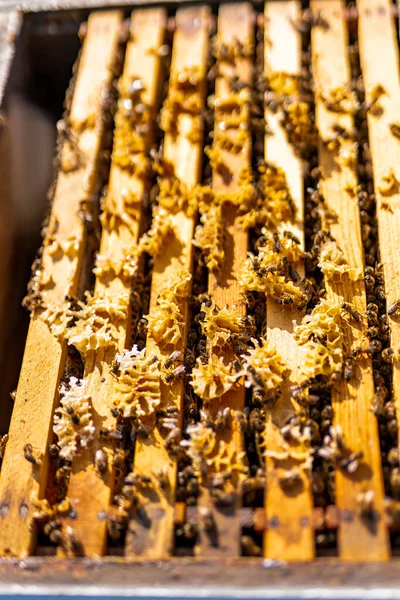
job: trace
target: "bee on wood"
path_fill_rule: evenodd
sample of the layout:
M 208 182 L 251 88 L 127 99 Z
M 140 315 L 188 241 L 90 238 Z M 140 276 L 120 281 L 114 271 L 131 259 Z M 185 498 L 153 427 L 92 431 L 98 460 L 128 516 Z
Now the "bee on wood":
M 171 406 L 165 409 L 159 409 L 156 413 L 156 419 L 155 424 L 165 429 L 171 430 L 177 427 L 178 422 L 179 418 L 179 412 L 176 407 Z
M 298 486 L 302 484 L 302 480 L 300 472 L 296 468 L 285 473 L 278 478 L 279 483 L 283 490 L 289 492 L 294 490 Z
M 182 354 L 181 351 L 177 350 L 173 352 L 172 352 L 164 363 L 163 367 L 166 369 L 170 369 L 179 358 L 181 355 Z
M 25 444 L 23 449 L 24 457 L 27 461 L 34 465 L 41 465 L 42 461 L 40 456 L 35 453 L 33 449 L 32 444 L 28 443 L 26 444 Z
M 368 490 L 370 491 L 359 493 L 356 497 L 358 508 L 359 513 L 362 519 L 364 519 L 367 521 L 374 522 L 376 518 L 376 514 L 373 507 L 374 500 L 375 494 L 373 490 Z
M 84 555 L 82 542 L 72 527 L 67 525 L 64 530 L 63 534 L 63 538 L 64 544 L 74 555 L 78 556 L 82 556 Z
M 230 407 L 227 407 L 223 409 L 219 409 L 214 419 L 213 423 L 213 427 L 214 427 L 216 431 L 221 431 L 225 429 L 227 425 L 228 420 L 230 416 Z
M 298 282 L 300 279 L 300 277 L 298 273 L 291 262 L 289 262 L 288 267 L 288 274 L 291 279 L 295 282 Z
M 181 435 L 181 431 L 179 427 L 176 427 L 170 431 L 165 440 L 164 445 L 165 449 L 173 456 L 178 456 L 181 454 L 182 450 L 179 443 Z
M 153 472 L 155 478 L 158 484 L 161 489 L 165 489 L 169 486 L 168 469 L 167 465 L 166 465 L 162 468 L 158 469 L 154 469 Z
M 357 322 L 361 321 L 361 316 L 359 312 L 353 308 L 350 304 L 346 302 L 342 302 L 341 304 L 341 308 L 346 312 Z
M 347 382 L 351 380 L 354 374 L 354 364 L 355 360 L 353 356 L 348 356 L 344 362 L 343 371 L 344 378 Z
M 166 375 L 164 379 L 166 383 L 170 383 L 176 379 L 182 379 L 185 374 L 186 370 L 184 365 L 181 365 Z
M 339 467 L 344 470 L 351 474 L 355 473 L 359 469 L 360 462 L 363 457 L 363 452 L 361 451 L 351 453 L 349 456 L 342 459 L 339 463 Z
M 205 507 L 201 507 L 204 509 L 199 511 L 203 524 L 204 529 L 206 533 L 210 534 L 215 533 L 217 533 L 217 529 L 215 520 L 213 514 L 211 510 Z
M 138 421 L 139 422 L 135 423 L 134 427 L 136 431 L 136 435 L 141 438 L 148 438 L 150 434 L 150 428 L 142 422 Z
M 397 301 L 390 305 L 387 310 L 387 314 L 390 316 L 391 316 L 395 315 L 400 308 L 400 300 L 397 300 Z
M 400 139 L 400 125 L 396 123 L 391 123 L 389 126 L 391 132 L 393 136 Z
M 95 456 L 95 465 L 96 469 L 100 474 L 104 474 L 106 472 L 108 463 L 107 455 L 106 454 L 103 450 L 100 449 L 96 451 Z

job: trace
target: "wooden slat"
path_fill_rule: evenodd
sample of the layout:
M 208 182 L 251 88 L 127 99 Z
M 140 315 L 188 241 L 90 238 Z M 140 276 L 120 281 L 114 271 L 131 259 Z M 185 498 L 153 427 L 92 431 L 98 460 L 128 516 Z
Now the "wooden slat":
M 134 462 L 134 473 L 151 476 L 158 470 L 165 469 L 169 484 L 163 488 L 156 486 L 149 495 L 140 496 L 142 510 L 130 523 L 126 539 L 125 553 L 129 556 L 152 559 L 165 558 L 171 555 L 173 545 L 176 479 L 177 469 L 176 462 L 164 446 L 165 437 L 156 426 L 147 439 L 138 438 L 136 442 Z M 198 99 L 201 106 L 205 106 L 205 77 L 206 61 L 209 42 L 209 9 L 203 6 L 178 9 L 176 16 L 176 31 L 174 37 L 171 70 L 170 75 L 171 81 L 187 68 L 198 68 L 202 78 L 198 92 Z M 150 305 L 150 315 L 154 310 L 159 294 L 169 283 L 176 270 L 176 259 L 191 272 L 192 267 L 193 247 L 192 242 L 196 217 L 188 215 L 182 210 L 172 215 L 175 237 L 169 244 L 165 252 L 156 257 L 154 263 Z M 189 134 L 197 124 L 197 117 L 187 113 L 179 114 L 177 125 L 177 134 L 167 131 L 164 142 L 164 159 L 173 165 L 175 174 L 189 189 L 199 182 L 201 170 L 202 146 L 202 134 L 195 142 Z M 180 414 L 182 409 L 183 380 L 174 380 L 170 385 L 162 384 L 162 406 L 176 406 Z M 182 307 L 185 325 L 182 329 L 182 335 L 176 349 L 183 351 L 186 344 L 188 313 L 186 300 Z M 164 352 L 157 345 L 150 335 L 147 341 L 147 352 L 166 358 L 172 350 Z M 146 524 L 140 519 L 145 512 Z
M 99 513 L 106 513 L 112 500 L 115 474 L 112 457 L 113 445 L 111 441 L 104 442 L 98 436 L 85 452 L 80 453 L 73 464 L 67 495 L 76 514 L 76 518 L 68 521 L 83 544 L 83 550 L 86 555 L 100 555 L 105 552 L 107 539 L 106 520 L 98 518 Z M 111 277 L 97 276 L 94 295 L 116 301 L 123 294 L 127 319 L 115 323 L 118 331 L 116 345 L 88 353 L 85 365 L 85 376 L 88 380 L 88 394 L 92 397 L 93 422 L 97 432 L 102 428 L 111 428 L 116 424 L 112 414 L 115 380 L 111 373 L 110 366 L 117 352 L 122 352 L 129 337 L 129 294 L 132 281 L 123 276 Z M 140 79 L 144 87 L 140 100 L 152 109 L 155 116 L 159 101 L 161 60 L 157 50 L 163 45 L 166 22 L 166 13 L 164 9 L 137 10 L 132 13 L 131 30 L 132 41 L 128 43 L 120 88 L 125 95 L 133 80 Z M 129 248 L 134 250 L 137 245 L 141 223 L 141 209 L 143 196 L 151 182 L 123 168 L 113 161 L 111 168 L 108 195 L 105 205 L 114 201 L 118 204 L 120 214 L 125 213 L 129 215 L 129 208 L 123 206 L 123 197 L 135 195 L 139 201 L 131 213 L 129 222 L 115 220 L 108 224 L 104 220 L 100 251 L 100 255 L 111 256 L 114 264 L 118 265 L 124 258 L 124 249 Z M 108 455 L 108 467 L 106 473 L 100 475 L 95 466 L 95 454 L 100 448 Z M 154 127 L 150 127 L 144 143 L 149 151 L 154 135 Z M 125 110 L 122 99 L 115 119 L 118 124 Z M 140 156 L 145 161 L 146 151 Z
M 238 223 L 238 217 L 235 208 L 227 206 L 223 208 L 223 221 L 225 241 L 223 266 L 218 274 L 210 272 L 208 289 L 209 295 L 219 308 L 226 307 L 241 316 L 245 316 L 245 308 L 237 279 L 237 274 L 246 258 L 248 246 L 248 232 L 243 230 Z M 236 491 L 236 501 L 234 506 L 227 509 L 215 507 L 211 498 L 209 488 L 213 473 L 209 472 L 198 501 L 199 505 L 212 513 L 218 537 L 218 544 L 204 532 L 200 521 L 201 533 L 195 554 L 204 557 L 234 557 L 240 555 L 241 522 L 239 509 L 241 503 L 240 478 L 232 482 L 232 491 Z M 224 4 L 219 10 L 217 39 L 220 43 L 228 46 L 237 40 L 245 45 L 254 43 L 254 25 L 255 17 L 251 4 L 247 3 Z M 221 154 L 221 159 L 235 175 L 228 185 L 217 170 L 213 170 L 213 188 L 217 191 L 234 192 L 241 188 L 237 176 L 243 168 L 251 167 L 251 137 L 249 133 L 243 143 L 243 151 L 236 153 L 220 150 L 216 141 L 215 146 Z M 225 98 L 232 93 L 228 84 L 229 78 L 235 76 L 248 85 L 252 84 L 253 67 L 251 58 L 241 57 L 234 63 L 222 60 L 217 61 L 219 76 L 216 81 L 215 97 L 217 101 Z M 245 390 L 243 384 L 239 389 L 231 390 L 219 399 L 210 403 L 209 411 L 214 417 L 219 410 L 229 407 L 233 411 L 243 411 L 245 404 Z M 231 411 L 231 427 L 226 427 L 222 434 L 217 434 L 217 443 L 223 441 L 239 452 L 244 450 L 244 440 L 235 413 Z M 221 130 L 220 123 L 223 118 L 216 113 L 214 135 L 216 140 Z M 242 130 L 238 127 L 226 130 L 232 140 L 236 139 Z M 223 354 L 224 361 L 228 363 L 234 358 L 229 350 Z M 249 112 L 245 110 L 245 114 L 249 123 Z
M 355 374 L 348 383 L 343 378 L 332 390 L 333 424 L 341 427 L 346 441 L 352 451 L 363 451 L 364 457 L 361 466 L 352 477 L 338 469 L 336 473 L 336 503 L 342 513 L 350 516 L 340 522 L 338 534 L 339 556 L 351 560 L 382 560 L 388 557 L 388 537 L 384 520 L 384 496 L 379 439 L 376 419 L 371 411 L 371 399 L 374 393 L 371 359 L 366 357 L 360 361 Z M 364 268 L 359 209 L 356 195 L 357 177 L 354 165 L 341 159 L 341 153 L 351 151 L 352 141 L 340 141 L 342 149 L 330 149 L 321 142 L 332 137 L 332 128 L 336 123 L 350 132 L 355 124 L 352 116 L 327 110 L 322 97 L 329 96 L 330 90 L 347 85 L 350 79 L 350 73 L 346 50 L 348 40 L 342 0 L 312 0 L 311 7 L 318 14 L 321 10 L 329 27 L 312 29 L 312 61 L 315 81 L 316 121 L 320 135 L 319 152 L 319 163 L 322 173 L 321 187 L 326 206 L 338 216 L 330 226 L 331 232 L 350 267 Z M 340 306 L 343 301 L 351 303 L 358 312 L 364 313 L 366 309 L 366 297 L 364 280 L 351 281 L 347 276 L 340 284 L 326 280 L 327 297 Z M 342 327 L 346 352 L 359 345 L 368 343 L 364 333 L 366 325 L 363 319 L 358 323 L 343 313 Z M 374 508 L 378 518 L 373 528 L 361 515 L 357 503 L 357 495 L 370 490 L 374 492 Z M 391 137 L 387 127 L 385 137 Z M 371 31 L 371 40 L 375 34 Z M 382 64 L 381 56 L 378 64 Z
M 32 500 L 41 497 L 44 492 L 48 467 L 47 447 L 52 431 L 53 408 L 58 395 L 59 380 L 63 371 L 66 353 L 66 344 L 60 344 L 40 317 L 34 314 L 31 320 L 12 418 L 7 447 L 1 471 L 0 486 L 1 523 L 0 528 L 0 555 L 22 555 L 31 552 L 34 542 L 34 531 L 29 529 L 32 511 Z M 58 260 L 54 262 L 47 244 L 43 254 L 43 298 L 45 305 L 63 306 L 65 294 L 76 294 L 85 238 L 85 230 L 78 213 L 81 201 L 86 198 L 90 201 L 96 183 L 95 178 L 87 176 L 97 167 L 103 136 L 103 129 L 99 115 L 102 89 L 112 80 L 112 66 L 116 53 L 122 17 L 120 12 L 98 12 L 89 17 L 87 36 L 84 43 L 70 116 L 72 130 L 77 133 L 82 162 L 80 168 L 59 174 L 48 232 L 53 232 L 58 242 L 62 244 L 74 236 L 78 250 L 72 257 L 65 254 Z M 32 444 L 34 451 L 43 454 L 42 466 L 34 466 L 24 459 L 23 448 L 26 443 Z M 46 287 L 45 282 L 52 276 L 52 283 Z
M 284 462 L 267 457 L 266 464 L 266 484 L 265 505 L 269 527 L 264 536 L 264 555 L 269 558 L 289 560 L 308 560 L 314 557 L 314 538 L 311 519 L 313 507 L 310 474 L 307 470 L 300 469 L 302 484 L 298 484 L 298 494 L 288 495 L 277 480 L 292 468 L 299 468 L 299 461 L 291 458 Z M 292 371 L 289 381 L 276 405 L 268 413 L 266 429 L 266 447 L 269 452 L 281 452 L 284 444 L 280 429 L 290 417 L 296 414 L 297 407 L 288 390 L 289 385 L 297 382 L 296 371 L 301 362 L 301 352 L 292 336 L 293 322 L 300 323 L 302 315 L 292 312 L 290 308 L 282 310 L 269 298 L 267 304 L 267 337 L 277 349 Z M 289 0 L 285 2 L 267 2 L 265 6 L 265 73 L 282 72 L 299 76 L 301 68 L 301 37 L 292 24 L 299 19 L 301 12 L 301 3 L 297 0 Z M 304 246 L 303 199 L 303 184 L 301 162 L 294 152 L 288 140 L 284 129 L 279 122 L 281 116 L 266 109 L 266 123 L 272 134 L 265 137 L 265 156 L 266 160 L 282 168 L 285 172 L 288 186 L 297 209 L 296 223 L 283 223 L 282 228 L 291 230 Z M 294 449 L 298 452 L 307 452 L 307 448 L 300 444 Z

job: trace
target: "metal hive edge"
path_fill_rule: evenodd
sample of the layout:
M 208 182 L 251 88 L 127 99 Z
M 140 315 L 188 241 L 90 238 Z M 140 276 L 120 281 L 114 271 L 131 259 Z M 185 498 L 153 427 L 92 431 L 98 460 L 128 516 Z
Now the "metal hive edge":
M 391 563 L 351 564 L 328 559 L 318 559 L 312 563 L 285 563 L 265 560 L 201 561 L 184 559 L 153 563 L 149 562 L 128 562 L 122 559 L 73 559 L 68 561 L 55 559 L 29 558 L 25 560 L 1 560 L 0 565 L 0 598 L 66 597 L 70 598 L 101 597 L 121 598 L 131 597 L 146 600 L 151 598 L 188 599 L 242 598 L 247 599 L 307 599 L 314 600 L 355 599 L 376 600 L 384 598 L 400 599 L 400 560 L 395 558 Z
M 133 7 L 145 4 L 149 5 L 154 4 L 160 4 L 159 0 L 0 0 L 0 10 L 10 9 L 14 8 L 27 13 L 32 12 L 61 10 L 68 9 L 81 9 L 88 8 L 92 9 L 105 7 L 109 8 L 116 7 L 129 6 Z M 178 4 L 184 2 L 188 0 L 165 0 L 163 4 Z M 202 0 L 191 0 L 192 3 L 199 2 Z M 210 0 L 213 2 L 217 2 L 217 0 Z

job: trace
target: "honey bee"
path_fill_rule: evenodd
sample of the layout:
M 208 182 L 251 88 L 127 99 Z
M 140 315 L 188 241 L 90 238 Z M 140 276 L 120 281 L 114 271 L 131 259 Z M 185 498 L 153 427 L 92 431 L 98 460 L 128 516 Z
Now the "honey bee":
M 273 235 L 273 246 L 274 252 L 279 254 L 281 251 L 281 246 L 279 238 L 279 234 L 276 232 L 274 232 Z
M 300 245 L 300 240 L 290 231 L 286 231 L 286 229 L 283 233 L 284 237 L 290 240 L 296 244 Z
M 278 480 L 283 490 L 288 491 L 293 491 L 297 487 L 302 484 L 302 480 L 300 472 L 296 469 L 292 469 L 279 477 Z
M 218 410 L 217 414 L 214 419 L 213 424 L 214 428 L 218 431 L 222 431 L 226 427 L 230 414 L 230 409 L 231 408 L 227 407 L 226 408 Z
M 341 304 L 341 308 L 347 312 L 357 323 L 361 320 L 361 316 L 359 312 L 353 308 L 350 304 L 346 302 L 342 302 Z
M 165 382 L 169 384 L 170 383 L 176 379 L 181 379 L 185 374 L 186 370 L 184 365 L 181 365 L 177 367 L 177 368 L 170 372 L 165 375 L 164 380 Z
M 163 369 L 170 369 L 179 358 L 181 356 L 182 352 L 178 350 L 177 350 L 173 352 L 172 352 L 164 363 L 163 367 L 165 368 Z
M 64 530 L 63 535 L 63 542 L 67 549 L 71 551 L 71 553 L 77 556 L 82 556 L 84 555 L 82 542 L 76 533 L 71 526 L 67 525 Z
M 262 551 L 261 547 L 257 545 L 254 539 L 250 536 L 246 535 L 241 535 L 241 542 L 242 554 L 245 556 L 259 557 L 262 556 Z
M 395 353 L 393 349 L 389 347 L 384 349 L 383 348 L 381 355 L 383 361 L 387 363 L 391 363 L 393 360 L 394 355 Z
M 397 300 L 397 301 L 390 305 L 387 310 L 387 314 L 390 316 L 391 316 L 395 315 L 400 308 L 400 300 Z
M 95 465 L 96 469 L 100 474 L 104 474 L 106 472 L 108 463 L 107 455 L 106 454 L 103 450 L 100 449 L 96 451 L 95 456 Z
M 42 461 L 40 456 L 35 453 L 33 449 L 32 444 L 28 443 L 26 443 L 23 449 L 24 457 L 27 461 L 34 465 L 41 465 Z
M 229 508 L 235 505 L 237 496 L 234 492 L 227 492 L 218 488 L 213 488 L 211 491 L 211 496 L 216 506 L 223 508 Z

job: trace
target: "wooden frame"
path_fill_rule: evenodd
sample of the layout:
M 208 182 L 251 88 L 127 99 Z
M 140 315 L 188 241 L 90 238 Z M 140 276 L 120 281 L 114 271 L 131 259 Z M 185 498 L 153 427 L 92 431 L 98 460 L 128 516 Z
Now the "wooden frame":
M 314 582 L 315 587 L 319 581 L 323 586 L 325 577 L 337 574 L 338 578 L 342 577 L 353 582 L 355 586 L 364 584 L 368 577 L 371 584 L 378 581 L 377 571 L 372 564 L 369 570 L 354 566 L 340 565 L 333 559 L 329 561 L 317 559 L 311 566 L 297 566 L 294 562 L 289 575 L 284 566 L 277 566 L 272 575 L 265 578 L 265 573 L 259 563 L 256 563 L 249 559 L 244 559 L 226 567 L 236 585 L 240 586 L 241 582 L 246 582 L 249 576 L 245 569 L 250 569 L 254 575 L 254 583 L 251 587 L 255 595 L 269 594 L 269 590 L 265 590 L 265 586 L 278 585 L 279 578 L 284 574 L 288 577 L 292 577 L 291 582 L 285 592 L 293 593 L 299 589 L 295 586 L 306 585 L 303 577 L 310 581 L 312 577 L 319 575 Z M 66 563 L 59 561 L 52 577 L 58 577 L 57 581 L 67 581 L 68 565 L 73 564 L 72 572 L 78 574 L 87 585 L 91 585 L 93 581 L 89 572 L 89 567 L 83 565 L 76 562 Z M 100 0 L 94 4 L 87 2 L 64 2 L 60 0 L 57 4 L 44 2 L 30 5 L 29 10 L 51 10 L 57 8 L 70 8 L 74 7 L 85 8 L 103 5 Z M 104 562 L 103 572 L 104 576 L 103 584 L 112 585 L 112 578 L 115 577 L 118 582 L 118 574 L 122 564 L 117 560 L 106 558 Z M 183 565 L 183 582 L 189 583 L 194 571 L 198 568 L 190 561 L 185 559 L 180 562 L 176 559 L 170 559 L 169 565 Z M 378 567 L 389 578 L 385 584 L 390 589 L 394 589 L 398 584 L 395 573 L 397 562 L 394 558 L 389 566 L 382 566 Z M 11 582 L 16 579 L 17 562 L 12 562 L 7 566 L 0 563 L 0 580 Z M 38 559 L 29 559 L 26 563 L 28 571 L 32 565 L 39 565 L 38 573 L 47 573 L 54 564 L 52 560 Z M 143 564 L 143 587 L 152 584 L 151 564 Z M 222 565 L 216 561 L 213 566 L 203 564 L 211 578 L 218 578 L 215 570 Z M 28 584 L 37 582 L 39 575 L 33 574 L 29 571 L 29 577 L 24 577 Z M 172 583 L 164 571 L 162 571 L 160 582 L 168 584 Z M 353 550 L 350 556 L 344 558 L 358 558 L 357 550 Z M 321 5 L 321 0 L 313 0 L 316 6 Z M 133 569 L 137 577 L 139 567 L 135 566 Z M 386 553 L 383 548 L 381 557 L 386 558 Z M 131 581 L 127 586 L 134 584 L 134 574 Z M 114 2 L 107 2 L 107 6 L 112 6 Z M 218 586 L 212 590 L 222 591 Z M 171 593 L 174 593 L 174 588 L 171 584 Z M 295 559 L 299 559 L 301 555 L 296 555 Z M 237 576 L 233 578 L 236 568 Z M 119 6 L 126 2 L 118 2 Z M 197 566 L 201 569 L 201 561 Z M 322 573 L 317 573 L 320 567 Z M 360 2 L 360 6 L 367 3 Z M 10 52 L 7 59 L 10 60 Z M 347 590 L 344 586 L 341 590 Z M 178 587 L 175 593 L 179 593 Z M 241 588 L 243 595 L 245 590 Z M 275 587 L 277 594 L 279 589 Z M 379 575 L 383 579 L 384 575 Z

